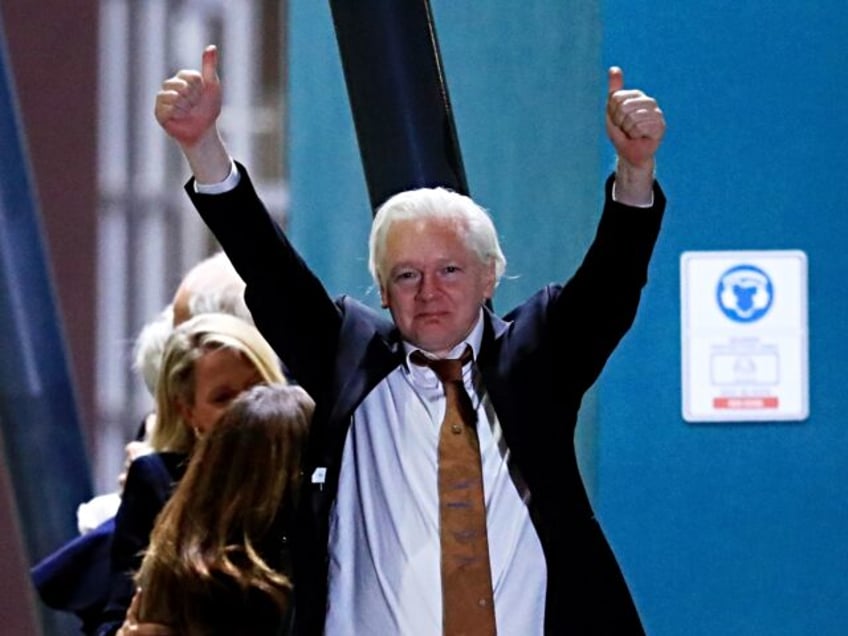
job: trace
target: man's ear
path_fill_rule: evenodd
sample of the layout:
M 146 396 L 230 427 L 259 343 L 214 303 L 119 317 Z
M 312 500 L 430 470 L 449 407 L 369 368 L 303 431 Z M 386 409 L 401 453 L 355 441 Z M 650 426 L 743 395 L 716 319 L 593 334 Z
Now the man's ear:
M 484 299 L 488 300 L 492 299 L 496 285 L 495 263 L 493 261 L 485 265 L 484 280 Z
M 385 309 L 389 308 L 389 304 L 388 293 L 384 285 L 381 283 L 380 287 L 381 307 Z

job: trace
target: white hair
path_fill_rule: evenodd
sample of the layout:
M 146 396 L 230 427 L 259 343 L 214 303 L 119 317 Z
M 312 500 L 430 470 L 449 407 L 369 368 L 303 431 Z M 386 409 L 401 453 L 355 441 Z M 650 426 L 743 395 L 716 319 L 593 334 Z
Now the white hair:
M 222 313 L 235 316 L 250 324 L 254 324 L 253 318 L 244 301 L 244 284 L 237 281 L 230 281 L 229 283 L 216 288 L 199 290 L 191 295 L 188 302 L 189 317 L 209 313 Z
M 147 389 L 154 397 L 162 362 L 162 355 L 167 341 L 173 330 L 173 307 L 169 304 L 150 322 L 143 326 L 136 338 L 133 349 L 133 369 L 140 373 Z
M 369 270 L 376 284 L 381 287 L 385 280 L 385 265 L 386 241 L 392 224 L 398 220 L 421 219 L 455 219 L 464 231 L 461 238 L 468 248 L 476 254 L 484 265 L 494 264 L 496 285 L 506 270 L 506 260 L 500 246 L 494 224 L 488 212 L 469 197 L 441 187 L 404 191 L 389 198 L 378 210 L 373 220 L 369 242 Z
M 193 266 L 184 276 L 175 294 L 174 301 L 175 322 L 180 323 L 200 314 L 213 313 L 222 313 L 233 315 L 253 325 L 253 319 L 244 301 L 245 284 L 223 252 L 219 251 Z

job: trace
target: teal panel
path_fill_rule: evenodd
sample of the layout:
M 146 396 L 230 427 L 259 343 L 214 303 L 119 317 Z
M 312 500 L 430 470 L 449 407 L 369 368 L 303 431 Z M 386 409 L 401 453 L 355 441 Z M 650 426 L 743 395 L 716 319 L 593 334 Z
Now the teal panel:
M 490 212 L 495 220 L 509 265 L 495 297 L 495 308 L 503 314 L 546 283 L 565 281 L 578 265 L 593 236 L 599 213 L 606 168 L 601 161 L 606 74 L 600 63 L 600 15 L 595 3 L 564 3 L 559 0 L 537 0 L 520 4 L 501 2 L 473 3 L 433 0 L 432 5 L 471 195 Z M 584 400 L 577 437 L 580 465 L 591 497 L 595 483 L 595 398 L 592 392 Z
M 545 283 L 565 280 L 576 267 L 595 230 L 606 169 L 601 154 L 606 73 L 600 62 L 600 14 L 596 3 L 563 3 L 559 0 L 535 0 L 517 5 L 502 0 L 479 3 L 432 0 L 431 6 L 471 194 L 495 217 L 509 264 L 494 303 L 502 313 Z M 366 273 L 366 241 L 370 210 L 327 2 L 292 0 L 290 12 L 290 154 L 292 203 L 290 236 L 334 293 L 344 291 L 376 305 L 378 298 Z M 587 397 L 580 440 L 587 481 L 593 483 L 593 396 Z
M 288 233 L 296 246 L 333 294 L 346 293 L 377 306 L 380 297 L 372 288 L 367 269 L 367 241 L 371 212 L 348 101 L 328 2 L 309 0 L 291 0 L 289 14 L 290 34 L 289 106 L 290 111 L 288 136 L 291 198 Z
M 599 15 L 591 4 L 575 10 L 550 0 L 525 3 L 517 13 L 509 3 L 470 4 L 439 1 L 431 3 L 471 192 L 497 218 L 514 279 L 503 282 L 498 306 L 511 306 L 544 281 L 561 280 L 573 269 L 592 234 L 601 188 L 598 139 L 601 129 L 605 78 L 599 63 Z M 364 183 L 328 6 L 321 2 L 294 1 L 290 13 L 290 150 L 292 202 L 291 235 L 331 288 L 361 296 L 368 290 L 368 280 L 357 275 L 365 267 L 365 237 L 369 218 Z
M 637 325 L 604 373 L 599 393 L 598 511 L 622 562 L 650 635 L 843 635 L 848 625 L 848 543 L 844 540 L 848 521 L 848 435 L 845 424 L 848 347 L 842 333 L 848 318 L 848 297 L 843 290 L 848 261 L 844 243 L 848 230 L 844 192 L 848 88 L 837 76 L 845 61 L 844 35 L 848 27 L 848 4 L 831 0 L 814 3 L 717 2 L 637 3 L 610 0 L 604 4 L 604 62 L 622 65 L 627 82 L 643 86 L 659 97 L 670 126 L 660 157 L 660 177 L 671 203 Z M 681 418 L 679 258 L 683 250 L 802 249 L 809 257 L 810 418 L 802 423 L 689 424 Z
M 439 0 L 432 3 L 471 194 L 495 217 L 509 264 L 507 273 L 515 277 L 502 282 L 496 301 L 502 311 L 515 305 L 544 283 L 563 280 L 574 270 L 593 234 L 601 193 L 598 138 L 601 133 L 605 76 L 600 66 L 599 14 L 593 3 L 568 3 L 548 1 L 524 2 L 517 10 L 512 2 L 468 3 Z

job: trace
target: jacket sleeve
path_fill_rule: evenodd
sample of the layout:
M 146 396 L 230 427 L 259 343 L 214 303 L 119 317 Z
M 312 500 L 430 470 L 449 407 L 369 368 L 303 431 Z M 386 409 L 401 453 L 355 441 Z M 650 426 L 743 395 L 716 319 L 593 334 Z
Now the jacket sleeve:
M 330 384 L 327 374 L 331 373 L 341 325 L 340 311 L 323 286 L 292 246 L 279 225 L 271 218 L 256 192 L 244 167 L 238 164 L 241 180 L 236 188 L 228 192 L 213 195 L 196 193 L 192 180 L 186 186 L 186 191 L 200 215 L 218 241 L 246 285 L 245 299 L 257 326 L 297 381 L 318 401 L 322 388 Z
M 547 313 L 552 335 L 551 342 L 560 360 L 571 360 L 569 383 L 582 393 L 594 383 L 610 355 L 633 323 L 640 300 L 641 291 L 647 282 L 650 259 L 657 239 L 665 206 L 665 196 L 656 183 L 652 208 L 635 208 L 613 202 L 611 195 L 613 176 L 606 183 L 604 208 L 595 237 L 582 263 L 571 279 L 562 288 L 553 288 L 554 297 Z

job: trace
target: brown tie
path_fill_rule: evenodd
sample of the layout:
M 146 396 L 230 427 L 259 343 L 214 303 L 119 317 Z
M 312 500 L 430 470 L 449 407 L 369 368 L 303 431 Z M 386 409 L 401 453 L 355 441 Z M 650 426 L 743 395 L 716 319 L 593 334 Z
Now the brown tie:
M 416 351 L 410 356 L 413 363 L 430 367 L 443 383 L 446 400 L 445 416 L 441 425 L 438 454 L 438 472 L 443 610 L 443 633 L 447 636 L 495 635 L 496 631 L 488 545 L 480 450 L 476 429 L 476 414 L 462 380 L 462 366 L 474 359 L 468 346 L 460 359 L 431 359 Z

